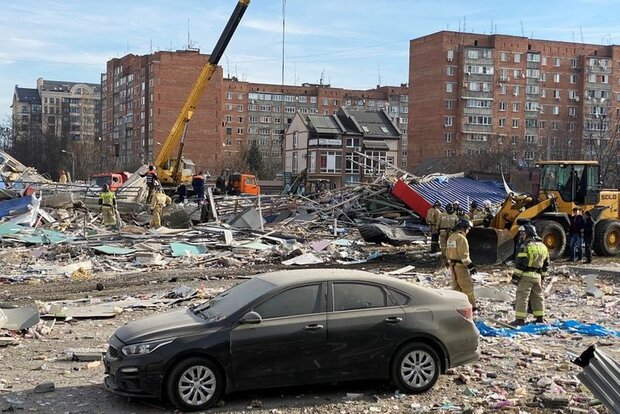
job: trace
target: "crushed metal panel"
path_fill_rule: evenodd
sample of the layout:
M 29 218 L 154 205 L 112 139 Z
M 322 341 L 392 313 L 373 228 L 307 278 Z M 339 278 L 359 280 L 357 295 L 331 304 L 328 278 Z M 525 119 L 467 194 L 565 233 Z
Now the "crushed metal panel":
M 0 236 L 2 236 L 19 233 L 20 232 L 25 228 L 17 224 L 9 222 L 7 222 L 5 223 L 0 224 Z
M 272 248 L 272 245 L 267 244 L 259 242 L 260 241 L 250 241 L 252 242 L 248 242 L 240 244 L 239 247 L 257 250 L 266 250 Z
M 99 246 L 94 246 L 92 247 L 93 249 L 106 254 L 115 255 L 125 255 L 134 253 L 137 251 L 134 249 L 122 247 L 119 247 L 111 245 L 101 245 Z
M 595 397 L 599 400 L 614 414 L 620 414 L 620 380 L 620 364 L 615 361 L 592 345 L 585 350 L 573 363 L 583 368 L 583 371 L 576 376 L 592 393 Z
M 172 254 L 174 257 L 189 256 L 196 256 L 201 255 L 206 253 L 207 247 L 201 244 L 192 244 L 177 242 L 169 244 L 172 250 Z
M 36 304 L 31 304 L 25 306 L 14 308 L 4 308 L 0 310 L 3 314 L 6 321 L 4 324 L 3 329 L 10 330 L 20 330 L 27 329 L 39 323 L 40 317 L 38 308 Z
M 317 256 L 312 253 L 308 253 L 298 256 L 289 259 L 281 262 L 284 265 L 303 265 L 320 264 L 324 262 L 321 258 Z
M 229 223 L 229 225 L 235 228 L 244 229 L 260 230 L 261 224 L 262 220 L 260 212 L 256 209 L 252 207 L 248 207 L 242 212 L 231 220 Z
M 29 196 L 23 197 L 1 201 L 0 202 L 0 218 L 11 215 L 26 213 L 30 210 L 28 207 L 32 208 L 33 203 L 37 196 Z

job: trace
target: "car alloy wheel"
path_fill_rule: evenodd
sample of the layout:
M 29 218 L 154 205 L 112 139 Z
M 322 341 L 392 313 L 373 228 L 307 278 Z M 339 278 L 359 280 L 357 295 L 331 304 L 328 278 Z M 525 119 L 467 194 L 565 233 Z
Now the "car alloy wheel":
M 436 352 L 431 348 L 425 344 L 419 343 L 414 343 L 406 346 L 399 351 L 394 361 L 393 372 L 393 377 L 399 388 L 405 392 L 414 393 L 421 393 L 426 391 L 432 387 L 438 379 L 440 371 L 440 366 L 439 359 Z
M 190 358 L 177 365 L 171 372 L 168 383 L 168 387 L 169 395 L 176 406 L 183 410 L 191 411 L 195 411 L 204 409 L 215 404 L 221 395 L 223 386 L 219 372 L 216 366 L 210 360 L 203 358 Z

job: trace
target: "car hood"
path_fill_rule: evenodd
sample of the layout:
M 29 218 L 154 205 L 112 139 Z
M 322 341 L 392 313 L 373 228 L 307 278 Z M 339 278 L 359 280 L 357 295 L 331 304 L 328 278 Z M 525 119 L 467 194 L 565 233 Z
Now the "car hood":
M 191 310 L 186 308 L 161 314 L 157 314 L 135 321 L 130 322 L 116 330 L 115 334 L 124 344 L 131 344 L 162 339 L 191 334 L 205 329 L 207 325 L 206 321 L 194 315 Z

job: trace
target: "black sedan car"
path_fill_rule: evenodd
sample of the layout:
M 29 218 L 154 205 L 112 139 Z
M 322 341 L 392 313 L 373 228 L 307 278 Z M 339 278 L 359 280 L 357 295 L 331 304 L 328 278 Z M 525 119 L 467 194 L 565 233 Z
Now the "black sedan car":
M 478 332 L 472 320 L 472 309 L 463 293 L 445 290 L 434 290 L 389 277 L 359 271 L 336 269 L 309 269 L 266 273 L 239 284 L 201 305 L 157 315 L 129 323 L 119 328 L 111 338 L 104 360 L 107 387 L 120 395 L 142 397 L 167 397 L 181 410 L 201 410 L 216 403 L 223 394 L 242 390 L 363 379 L 391 379 L 403 392 L 420 393 L 431 388 L 446 369 L 479 359 Z

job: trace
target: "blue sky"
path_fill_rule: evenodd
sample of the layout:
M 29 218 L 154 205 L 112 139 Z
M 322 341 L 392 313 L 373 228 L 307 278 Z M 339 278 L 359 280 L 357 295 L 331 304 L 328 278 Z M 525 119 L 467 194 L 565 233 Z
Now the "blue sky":
M 521 35 L 542 39 L 603 44 L 620 44 L 620 1 L 612 0 L 516 1 L 402 0 L 286 0 L 285 84 L 318 83 L 321 78 L 335 87 L 362 89 L 375 87 L 379 82 L 383 85 L 396 85 L 407 81 L 409 39 L 444 30 Z M 192 46 L 199 47 L 203 53 L 210 53 L 235 5 L 235 0 L 120 1 L 62 0 L 32 0 L 28 2 L 0 0 L 0 120 L 4 121 L 9 114 L 14 85 L 34 88 L 38 79 L 98 82 L 107 60 L 130 53 L 146 54 L 151 51 L 184 49 L 188 40 L 188 20 Z M 226 73 L 254 82 L 280 83 L 282 57 L 282 0 L 252 0 L 241 23 L 220 63 Z

